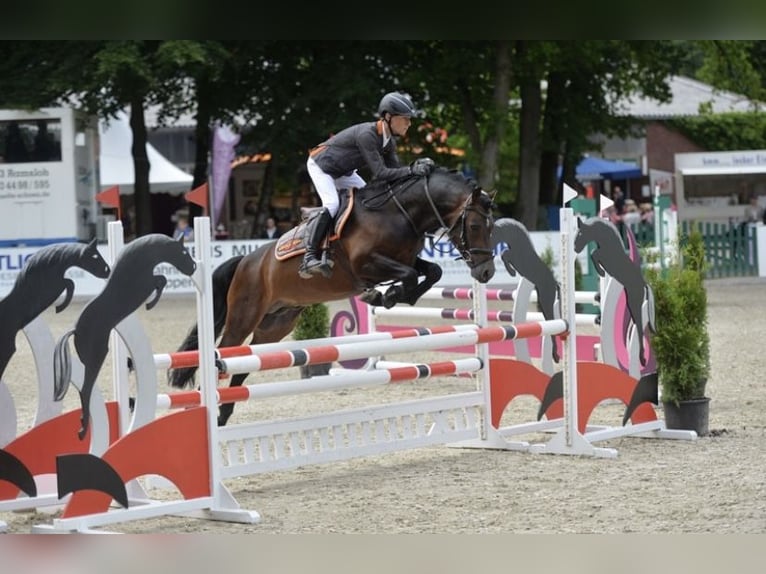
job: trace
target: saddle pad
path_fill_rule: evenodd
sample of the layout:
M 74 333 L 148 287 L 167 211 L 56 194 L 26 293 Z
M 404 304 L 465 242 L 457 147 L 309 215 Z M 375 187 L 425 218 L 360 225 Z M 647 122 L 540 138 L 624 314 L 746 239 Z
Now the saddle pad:
M 319 213 L 319 209 L 312 210 L 302 210 L 307 216 L 298 226 L 287 232 L 277 239 L 277 244 L 275 248 L 275 257 L 279 260 L 285 260 L 305 253 L 306 248 L 308 223 Z M 325 241 L 325 246 L 339 238 L 345 225 L 353 210 L 354 198 L 354 190 L 345 190 L 340 193 L 341 205 L 334 221 L 333 232 Z

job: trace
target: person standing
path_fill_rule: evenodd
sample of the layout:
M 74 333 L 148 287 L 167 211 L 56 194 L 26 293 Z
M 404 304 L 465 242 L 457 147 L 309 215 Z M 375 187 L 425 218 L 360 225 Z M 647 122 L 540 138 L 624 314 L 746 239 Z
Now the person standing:
M 274 217 L 268 217 L 266 220 L 264 229 L 260 236 L 261 239 L 275 239 L 280 237 L 281 233 L 279 229 L 276 224 Z
M 194 240 L 193 228 L 189 224 L 189 218 L 188 214 L 182 212 L 177 214 L 177 220 L 176 227 L 173 234 L 173 239 L 177 240 L 183 238 L 183 242 L 192 241 Z

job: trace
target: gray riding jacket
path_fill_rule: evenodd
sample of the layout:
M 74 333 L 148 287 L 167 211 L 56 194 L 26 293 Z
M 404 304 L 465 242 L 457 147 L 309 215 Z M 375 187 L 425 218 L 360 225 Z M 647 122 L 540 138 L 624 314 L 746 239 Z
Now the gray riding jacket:
M 329 175 L 335 178 L 351 174 L 354 170 L 368 166 L 374 179 L 391 180 L 400 178 L 410 174 L 409 166 L 401 167 L 395 148 L 395 138 L 391 137 L 384 147 L 383 142 L 383 130 L 382 119 L 375 122 L 367 122 L 351 126 L 339 132 L 318 146 L 311 150 L 310 155 L 321 169 Z

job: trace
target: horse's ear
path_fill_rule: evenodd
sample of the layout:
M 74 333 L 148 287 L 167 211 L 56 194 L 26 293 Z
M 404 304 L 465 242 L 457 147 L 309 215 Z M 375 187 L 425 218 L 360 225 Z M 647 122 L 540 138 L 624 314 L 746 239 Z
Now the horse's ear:
M 91 248 L 96 248 L 98 240 L 95 236 L 88 244 L 88 248 L 93 249 Z
M 184 238 L 183 234 L 179 234 L 179 238 L 178 236 L 177 241 L 178 242 L 182 244 L 183 244 L 184 240 Z
M 577 217 L 577 225 L 578 229 L 582 227 L 582 219 L 581 217 Z

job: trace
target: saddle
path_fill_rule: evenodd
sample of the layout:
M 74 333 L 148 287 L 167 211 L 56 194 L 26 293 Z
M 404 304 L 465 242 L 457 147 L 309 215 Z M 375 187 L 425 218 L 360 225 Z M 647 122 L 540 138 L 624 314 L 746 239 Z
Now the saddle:
M 275 257 L 279 260 L 285 260 L 305 253 L 306 248 L 308 224 L 321 212 L 321 207 L 305 208 L 301 208 L 302 221 L 298 226 L 288 231 L 278 238 L 275 250 Z M 334 220 L 332 230 L 322 243 L 322 249 L 327 249 L 333 241 L 337 240 L 341 235 L 344 227 L 353 210 L 355 190 L 341 190 L 339 194 L 340 198 L 340 206 Z

